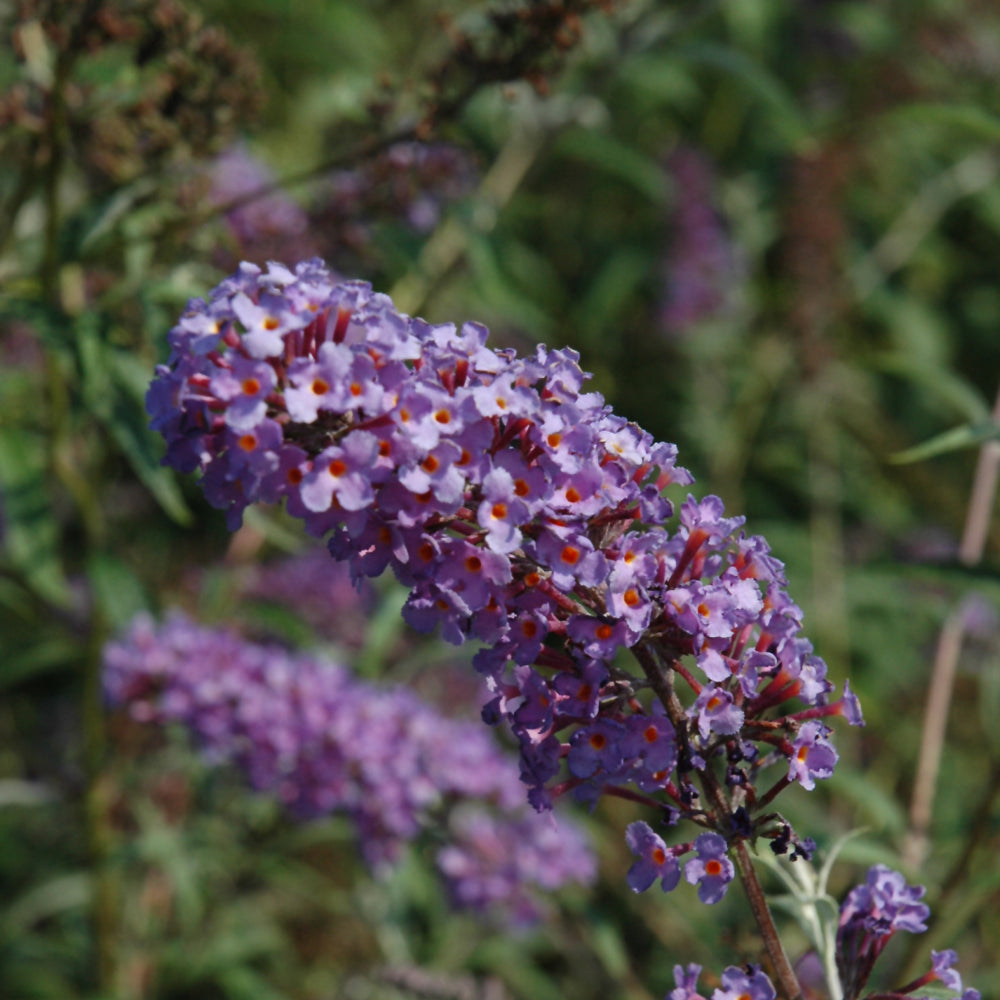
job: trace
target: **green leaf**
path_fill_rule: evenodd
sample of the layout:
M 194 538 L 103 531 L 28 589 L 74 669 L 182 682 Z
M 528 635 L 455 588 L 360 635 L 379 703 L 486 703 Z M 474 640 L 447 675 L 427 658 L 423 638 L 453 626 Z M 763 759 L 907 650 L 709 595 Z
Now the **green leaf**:
M 907 817 L 902 806 L 882 788 L 863 773 L 842 763 L 828 782 L 837 795 L 856 804 L 865 814 L 870 826 L 875 829 L 897 835 L 907 830 Z M 844 858 L 856 856 L 867 844 L 864 838 L 856 837 L 841 844 L 841 854 Z
M 225 995 L 232 1000 L 288 1000 L 288 994 L 272 988 L 265 978 L 247 966 L 237 966 L 226 970 L 220 973 L 219 980 Z
M 154 452 L 151 437 L 145 426 L 145 419 L 139 419 L 134 411 L 120 411 L 107 425 L 111 435 L 138 477 L 143 483 L 166 514 L 177 523 L 185 526 L 192 523 L 193 517 L 182 495 L 173 472 L 161 466 Z
M 47 479 L 46 444 L 43 435 L 21 428 L 0 429 L 0 487 L 3 496 L 4 530 L 3 548 L 11 564 L 24 578 L 30 587 L 44 600 L 62 607 L 68 606 L 70 600 L 68 587 L 58 553 L 60 530 L 51 508 Z
M 596 956 L 613 979 L 621 982 L 627 977 L 630 967 L 629 955 L 620 935 L 619 929 L 606 919 L 595 919 L 589 925 L 590 933 L 588 942 Z
M 937 398 L 950 409 L 972 422 L 984 421 L 989 418 L 989 407 L 982 395 L 975 386 L 940 363 L 936 364 L 929 358 L 923 358 L 911 353 L 894 352 L 876 358 L 874 364 L 876 368 L 888 374 L 895 375 L 912 383 L 930 398 Z
M 121 629 L 139 612 L 148 608 L 143 586 L 138 577 L 120 560 L 108 554 L 96 553 L 91 559 L 88 566 L 88 574 L 92 590 L 108 624 L 114 630 Z
M 473 963 L 486 969 L 503 980 L 515 995 L 541 1000 L 563 1000 L 564 994 L 560 985 L 525 958 L 516 941 L 508 938 L 495 937 L 479 944 L 470 957 Z
M 754 94 L 765 107 L 774 127 L 789 145 L 797 146 L 809 140 L 810 132 L 791 94 L 779 79 L 741 52 L 723 46 L 708 44 L 700 44 L 680 48 L 676 53 L 677 58 L 712 67 L 728 74 Z
M 365 645 L 355 660 L 355 672 L 363 677 L 377 677 L 384 673 L 389 654 L 405 627 L 401 612 L 409 590 L 401 585 L 393 583 L 382 593 L 377 612 L 368 621 L 365 631 L 366 640 Z
M 988 422 L 961 426 L 938 435 L 921 444 L 897 453 L 890 458 L 894 464 L 906 464 L 920 461 L 953 451 L 980 446 L 990 441 L 1000 439 L 1000 424 Z
M 81 909 L 89 904 L 91 896 L 91 878 L 83 872 L 57 876 L 30 889 L 16 900 L 8 903 L 2 925 L 5 934 L 26 930 L 41 921 L 68 910 Z
M 626 246 L 611 253 L 590 284 L 578 307 L 574 310 L 576 321 L 574 326 L 589 337 L 603 337 L 613 345 L 619 344 L 616 321 L 622 309 L 636 293 L 637 289 L 646 278 L 650 264 L 648 254 L 637 248 Z
M 58 635 L 32 636 L 30 640 L 20 645 L 6 648 L 0 666 L 0 690 L 11 688 L 24 681 L 48 673 L 64 670 L 78 664 L 81 653 L 80 641 L 78 637 Z
M 656 204 L 663 203 L 666 191 L 666 180 L 663 169 L 658 162 L 609 134 L 592 129 L 570 129 L 555 142 L 554 153 L 570 159 L 578 160 L 612 175 L 629 184 Z
M 1000 141 L 1000 118 L 978 105 L 962 104 L 950 104 L 943 102 L 915 102 L 889 112 L 888 117 L 907 128 L 915 123 L 958 129 L 968 133 L 972 136 L 990 142 Z

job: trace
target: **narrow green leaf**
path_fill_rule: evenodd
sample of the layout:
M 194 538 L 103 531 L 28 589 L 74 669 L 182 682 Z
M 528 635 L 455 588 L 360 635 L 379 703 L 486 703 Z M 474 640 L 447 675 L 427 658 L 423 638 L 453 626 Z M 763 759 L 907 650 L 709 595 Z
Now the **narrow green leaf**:
M 979 105 L 961 104 L 950 104 L 943 102 L 914 102 L 888 112 L 888 117 L 906 127 L 916 123 L 954 128 L 968 133 L 972 136 L 991 142 L 1000 141 L 1000 117 L 991 113 Z
M 795 146 L 809 139 L 809 129 L 794 101 L 793 97 L 780 80 L 742 52 L 723 46 L 704 44 L 680 48 L 676 53 L 677 57 L 721 70 L 730 75 L 758 97 L 767 110 L 770 118 L 776 129 L 790 145 Z
M 896 464 L 906 464 L 920 461 L 953 451 L 980 446 L 988 441 L 1000 439 L 1000 425 L 990 422 L 961 426 L 940 434 L 921 444 L 891 456 L 891 461 Z
M 227 997 L 231 1000 L 288 1000 L 288 994 L 273 988 L 265 978 L 250 968 L 244 965 L 227 969 L 221 973 L 219 977 L 221 986 Z
M 384 673 L 389 653 L 405 626 L 401 613 L 408 591 L 406 587 L 393 583 L 382 595 L 377 612 L 368 622 L 365 630 L 366 642 L 355 662 L 355 671 L 362 677 L 377 677 Z
M 60 607 L 69 604 L 69 590 L 58 554 L 60 530 L 51 508 L 46 472 L 46 444 L 42 436 L 22 428 L 0 428 L 0 486 L 2 490 L 5 526 L 3 548 L 10 562 L 40 597 Z
M 145 413 L 129 401 L 120 398 L 109 418 L 104 421 L 105 427 L 137 475 L 166 514 L 179 524 L 188 525 L 193 521 L 192 515 L 182 495 L 174 473 L 161 465 L 154 449 L 154 439 L 146 424 Z
M 481 966 L 504 981 L 516 995 L 541 1000 L 563 1000 L 564 994 L 559 984 L 525 958 L 516 941 L 499 937 L 483 941 L 474 951 L 471 958 L 477 966 Z
M 666 190 L 666 178 L 660 164 L 610 134 L 595 130 L 573 129 L 564 133 L 557 141 L 554 148 L 556 153 L 567 158 L 581 161 L 625 181 L 655 204 L 663 203 Z
M 649 256 L 638 248 L 625 246 L 612 253 L 595 276 L 586 294 L 575 311 L 577 329 L 591 336 L 600 335 L 618 344 L 618 339 L 613 332 L 616 328 L 616 321 L 622 308 L 635 294 L 638 287 L 646 278 L 649 267 Z
M 91 894 L 91 877 L 81 872 L 72 874 L 60 875 L 35 886 L 7 906 L 2 925 L 7 935 L 19 930 L 23 932 L 40 921 L 69 910 L 80 909 L 88 905 Z
M 122 628 L 139 612 L 148 608 L 141 580 L 120 560 L 108 554 L 98 553 L 91 558 L 88 567 L 88 575 L 92 590 L 103 612 L 105 619 L 114 630 Z
M 921 358 L 912 353 L 900 351 L 875 357 L 874 367 L 883 372 L 900 377 L 914 384 L 920 391 L 930 397 L 935 397 L 955 412 L 971 422 L 979 422 L 989 419 L 989 405 L 976 387 L 964 378 L 930 358 Z
M 45 637 L 37 637 L 19 646 L 8 646 L 0 663 L 0 690 L 8 689 L 22 682 L 44 674 L 74 668 L 79 662 L 81 648 L 79 638 L 59 634 Z

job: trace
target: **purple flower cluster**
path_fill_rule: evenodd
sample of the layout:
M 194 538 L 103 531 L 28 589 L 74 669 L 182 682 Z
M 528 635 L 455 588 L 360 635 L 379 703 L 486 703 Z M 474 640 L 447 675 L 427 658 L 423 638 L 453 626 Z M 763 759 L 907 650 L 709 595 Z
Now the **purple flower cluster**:
M 316 186 L 313 197 L 315 230 L 324 240 L 324 248 L 340 266 L 369 259 L 375 234 L 373 220 L 396 220 L 417 233 L 428 233 L 438 224 L 446 206 L 468 194 L 475 183 L 477 172 L 472 158 L 462 148 L 446 143 L 400 142 L 357 168 L 333 172 Z
M 253 565 L 242 575 L 240 592 L 241 602 L 252 606 L 262 603 L 287 607 L 300 620 L 306 623 L 313 634 L 342 648 L 356 650 L 363 645 L 368 618 L 375 608 L 376 596 L 371 585 L 358 588 L 352 583 L 348 568 L 332 560 L 325 549 L 313 546 L 291 557 Z
M 674 208 L 671 219 L 671 240 L 664 265 L 665 289 L 659 320 L 667 334 L 680 334 L 700 321 L 718 314 L 732 302 L 732 290 L 739 280 L 741 270 L 735 249 L 721 221 L 714 200 L 714 178 L 711 165 L 706 156 L 694 148 L 683 147 L 674 151 L 667 160 L 667 170 L 674 187 Z
M 626 832 L 626 843 L 637 858 L 627 874 L 628 885 L 636 892 L 646 891 L 655 881 L 660 880 L 662 890 L 669 893 L 680 881 L 681 870 L 677 858 L 693 850 L 696 854 L 684 865 L 684 876 L 690 884 L 698 886 L 698 896 L 703 903 L 712 904 L 722 899 L 735 875 L 734 865 L 728 856 L 728 844 L 722 836 L 713 832 L 702 833 L 694 842 L 668 847 L 645 821 L 631 823 Z
M 921 901 L 925 893 L 924 886 L 909 886 L 901 874 L 883 865 L 876 865 L 869 869 L 864 883 L 853 888 L 847 895 L 841 908 L 837 937 L 837 962 L 846 1000 L 856 1000 L 867 982 L 878 958 L 891 938 L 899 931 L 918 933 L 925 931 L 930 912 L 928 906 Z M 932 968 L 924 975 L 896 991 L 892 995 L 917 995 L 914 991 L 933 981 L 962 995 L 960 1000 L 979 1000 L 980 993 L 973 989 L 963 990 L 961 977 L 953 967 L 957 959 L 955 951 L 932 952 Z
M 563 820 L 558 825 L 531 811 L 515 810 L 502 816 L 479 809 L 459 809 L 451 819 L 448 831 L 448 844 L 438 853 L 438 866 L 456 906 L 485 911 L 500 907 L 516 921 L 525 923 L 538 917 L 538 902 L 530 890 L 539 889 L 552 891 L 570 883 L 589 884 L 595 877 L 595 860 L 578 828 Z
M 302 205 L 280 190 L 258 194 L 274 185 L 274 173 L 242 145 L 232 147 L 213 161 L 205 194 L 210 205 L 219 207 L 237 203 L 225 216 L 232 238 L 232 250 L 257 261 L 283 257 L 295 247 L 299 256 L 325 252 L 341 266 L 363 269 L 370 263 L 376 234 L 373 220 L 392 221 L 422 235 L 437 227 L 446 206 L 469 193 L 477 179 L 473 159 L 459 147 L 445 143 L 400 142 L 355 169 L 333 171 L 313 184 Z
M 729 966 L 721 975 L 721 987 L 714 990 L 710 1000 L 775 1000 L 776 992 L 768 976 L 757 966 L 752 965 L 742 968 Z M 697 981 L 701 972 L 701 966 L 693 963 L 685 967 L 679 965 L 674 967 L 675 989 L 668 994 L 667 1000 L 707 1000 L 697 990 Z
M 301 818 L 344 812 L 355 823 L 365 860 L 376 869 L 394 861 L 402 846 L 430 827 L 445 831 L 446 843 L 438 855 L 439 867 L 456 902 L 479 907 L 497 906 L 523 919 L 535 912 L 534 889 L 592 880 L 595 861 L 579 831 L 564 819 L 560 825 L 525 808 L 516 770 L 479 725 L 448 719 L 404 688 L 379 688 L 359 681 L 341 667 L 275 646 L 249 643 L 234 632 L 205 628 L 177 613 L 159 627 L 147 615 L 136 618 L 125 635 L 105 648 L 104 685 L 109 702 L 123 706 L 137 722 L 185 725 L 210 761 L 236 765 L 256 789 L 273 794 Z
M 153 426 L 167 438 L 166 462 L 183 471 L 201 470 L 203 490 L 235 528 L 249 503 L 282 501 L 361 580 L 389 568 L 411 589 L 403 615 L 420 632 L 438 627 L 449 642 L 481 641 L 474 663 L 494 694 L 483 717 L 508 721 L 520 743 L 522 776 L 537 809 L 567 790 L 590 802 L 604 792 L 628 795 L 711 828 L 723 842 L 764 834 L 787 848 L 788 827 L 764 809 L 779 791 L 795 781 L 807 789 L 831 774 L 837 757 L 822 719 L 835 713 L 861 725 L 860 707 L 849 688 L 832 704 L 825 665 L 800 634 L 801 613 L 784 592 L 783 570 L 762 538 L 743 534 L 741 518 L 726 517 L 719 498 L 685 499 L 674 531 L 666 527 L 674 509 L 661 490 L 692 478 L 675 464 L 676 450 L 610 411 L 598 393 L 585 393 L 575 351 L 540 348 L 530 358 L 488 348 L 481 324 L 435 325 L 397 313 L 387 297 L 358 282 L 339 283 L 317 259 L 291 269 L 272 262 L 266 272 L 246 263 L 203 301 L 195 299 L 170 335 L 172 357 L 158 371 L 147 398 Z M 723 767 L 733 807 L 712 814 L 698 800 L 688 775 Z M 650 696 L 650 676 L 658 673 L 689 688 L 686 702 Z M 703 899 L 719 898 L 716 840 L 697 883 Z M 765 767 L 778 763 L 785 771 L 759 798 L 755 783 Z M 615 659 L 630 646 L 647 678 L 627 673 Z M 784 706 L 794 698 L 809 707 L 791 713 Z
M 227 213 L 225 218 L 235 243 L 235 249 L 242 255 L 262 260 L 283 255 L 283 251 L 291 246 L 308 247 L 310 223 L 306 210 L 279 189 L 253 198 L 244 204 L 238 204 Z M 275 182 L 274 174 L 242 145 L 236 145 L 216 158 L 211 167 L 209 202 L 216 206 L 225 206 L 246 196 L 253 196 Z

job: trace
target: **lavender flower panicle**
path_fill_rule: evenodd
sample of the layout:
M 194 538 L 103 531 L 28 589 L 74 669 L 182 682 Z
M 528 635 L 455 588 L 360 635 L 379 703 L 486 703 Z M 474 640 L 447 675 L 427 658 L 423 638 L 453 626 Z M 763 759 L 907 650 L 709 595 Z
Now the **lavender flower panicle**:
M 180 723 L 190 730 L 209 762 L 235 764 L 257 790 L 275 795 L 301 819 L 343 812 L 356 824 L 363 856 L 376 871 L 394 862 L 403 846 L 431 824 L 444 824 L 450 836 L 438 856 L 438 866 L 453 899 L 460 905 L 505 911 L 519 921 L 539 915 L 538 889 L 553 889 L 571 882 L 591 882 L 595 860 L 580 832 L 565 818 L 558 824 L 525 808 L 516 771 L 479 725 L 447 719 L 404 688 L 380 688 L 357 680 L 339 666 L 275 646 L 250 643 L 232 631 L 203 628 L 177 612 L 159 627 L 147 615 L 136 618 L 123 636 L 105 648 L 104 687 L 109 702 L 124 707 L 137 722 L 161 724 Z
M 717 315 L 733 304 L 732 289 L 738 285 L 742 276 L 743 266 L 716 209 L 713 188 L 715 184 L 711 163 L 703 153 L 692 147 L 681 147 L 667 158 L 666 167 L 674 188 L 674 207 L 671 214 L 671 238 L 664 265 L 665 290 L 659 318 L 665 334 L 676 336 L 682 334 L 699 322 Z
M 318 259 L 292 267 L 243 265 L 204 300 L 194 300 L 170 335 L 171 358 L 159 368 L 146 398 L 153 425 L 167 440 L 166 462 L 183 471 L 201 470 L 204 493 L 235 528 L 248 504 L 281 501 L 361 580 L 390 569 L 410 590 L 403 617 L 420 632 L 436 628 L 454 644 L 473 639 L 483 644 L 473 662 L 494 695 L 483 718 L 508 721 L 521 746 L 521 775 L 538 810 L 566 792 L 592 804 L 602 794 L 624 794 L 656 806 L 667 819 L 691 818 L 714 829 L 710 858 L 695 842 L 685 847 L 706 870 L 693 878 L 705 902 L 721 898 L 731 866 L 725 854 L 734 839 L 773 838 L 780 849 L 809 854 L 769 804 L 788 783 L 809 788 L 832 773 L 836 758 L 824 720 L 835 714 L 862 725 L 858 700 L 849 688 L 832 703 L 825 665 L 800 634 L 801 613 L 785 593 L 783 569 L 762 538 L 743 533 L 743 518 L 727 517 L 718 497 L 686 498 L 670 531 L 674 508 L 661 491 L 693 481 L 676 463 L 676 450 L 613 413 L 598 393 L 587 393 L 575 351 L 540 348 L 529 358 L 486 347 L 487 330 L 477 323 L 433 325 L 398 313 L 389 299 L 360 282 L 339 282 Z M 630 646 L 644 665 L 659 663 L 678 694 L 688 688 L 687 706 L 651 699 L 648 679 L 625 672 L 615 654 Z M 690 770 L 724 770 L 733 812 L 710 811 L 691 794 Z M 783 760 L 787 770 L 765 794 L 755 788 L 766 767 Z
M 878 958 L 892 937 L 899 931 L 921 933 L 926 930 L 926 921 L 930 915 L 929 907 L 921 901 L 925 893 L 924 886 L 909 886 L 901 874 L 883 865 L 876 865 L 869 869 L 864 883 L 851 889 L 842 904 L 837 935 L 837 964 L 844 991 L 845 1000 L 857 1000 L 869 979 Z M 919 995 L 913 991 L 933 982 L 962 995 L 960 1000 L 979 1000 L 979 992 L 973 989 L 963 990 L 961 976 L 953 967 L 957 960 L 955 951 L 931 952 L 931 969 L 924 975 L 895 991 L 894 995 L 909 995 L 918 1000 Z

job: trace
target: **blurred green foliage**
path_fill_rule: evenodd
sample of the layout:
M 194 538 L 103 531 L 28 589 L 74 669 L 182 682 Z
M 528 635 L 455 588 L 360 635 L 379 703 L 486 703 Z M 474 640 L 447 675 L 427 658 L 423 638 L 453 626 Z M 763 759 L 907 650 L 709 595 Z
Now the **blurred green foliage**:
M 222 615 L 227 577 L 250 558 L 303 544 L 277 513 L 263 512 L 233 542 L 193 485 L 160 468 L 142 396 L 175 316 L 244 256 L 258 260 L 272 249 L 235 234 L 206 180 L 212 157 L 240 142 L 273 171 L 313 227 L 288 239 L 394 294 L 400 308 L 436 319 L 480 318 L 502 343 L 573 345 L 615 409 L 678 446 L 702 493 L 717 492 L 783 557 L 818 651 L 861 693 L 869 727 L 838 737 L 843 763 L 829 786 L 795 797 L 794 823 L 826 846 L 859 825 L 832 880 L 839 892 L 871 861 L 901 862 L 937 633 L 967 595 L 1000 605 L 1000 532 L 993 517 L 979 558 L 957 559 L 979 445 L 997 434 L 990 410 L 1000 382 L 1000 6 L 993 0 L 703 0 L 596 3 L 538 4 L 241 0 L 13 0 L 0 5 L 0 776 L 0 995 L 14 999 L 169 1000 L 498 995 L 522 998 L 663 996 L 675 962 L 697 961 L 714 970 L 760 953 L 736 894 L 711 910 L 627 893 L 621 832 L 633 807 L 609 802 L 592 817 L 604 878 L 594 895 L 562 898 L 550 924 L 529 934 L 501 931 L 449 912 L 418 853 L 388 882 L 364 875 L 344 828 L 332 822 L 296 827 L 225 774 L 207 772 L 175 736 L 141 740 L 108 721 L 99 696 L 100 646 L 136 612 L 182 601 L 191 573 L 213 571 Z M 1000 998 L 1000 745 L 997 623 L 964 644 L 931 822 L 929 856 L 919 873 L 937 917 L 922 941 L 892 953 L 899 980 L 920 972 L 928 948 L 957 948 L 965 980 Z M 420 228 L 392 199 L 374 198 L 359 231 L 322 225 L 323 183 L 361 178 L 392 142 L 446 142 L 467 156 L 473 181 Z M 438 646 L 409 667 L 390 667 L 392 594 L 364 670 L 432 673 Z M 683 322 L 665 319 L 699 280 L 713 296 Z M 676 166 L 685 152 L 701 165 L 698 186 Z M 684 212 L 698 197 L 704 202 L 699 233 Z M 440 972 L 436 994 L 415 976 Z

